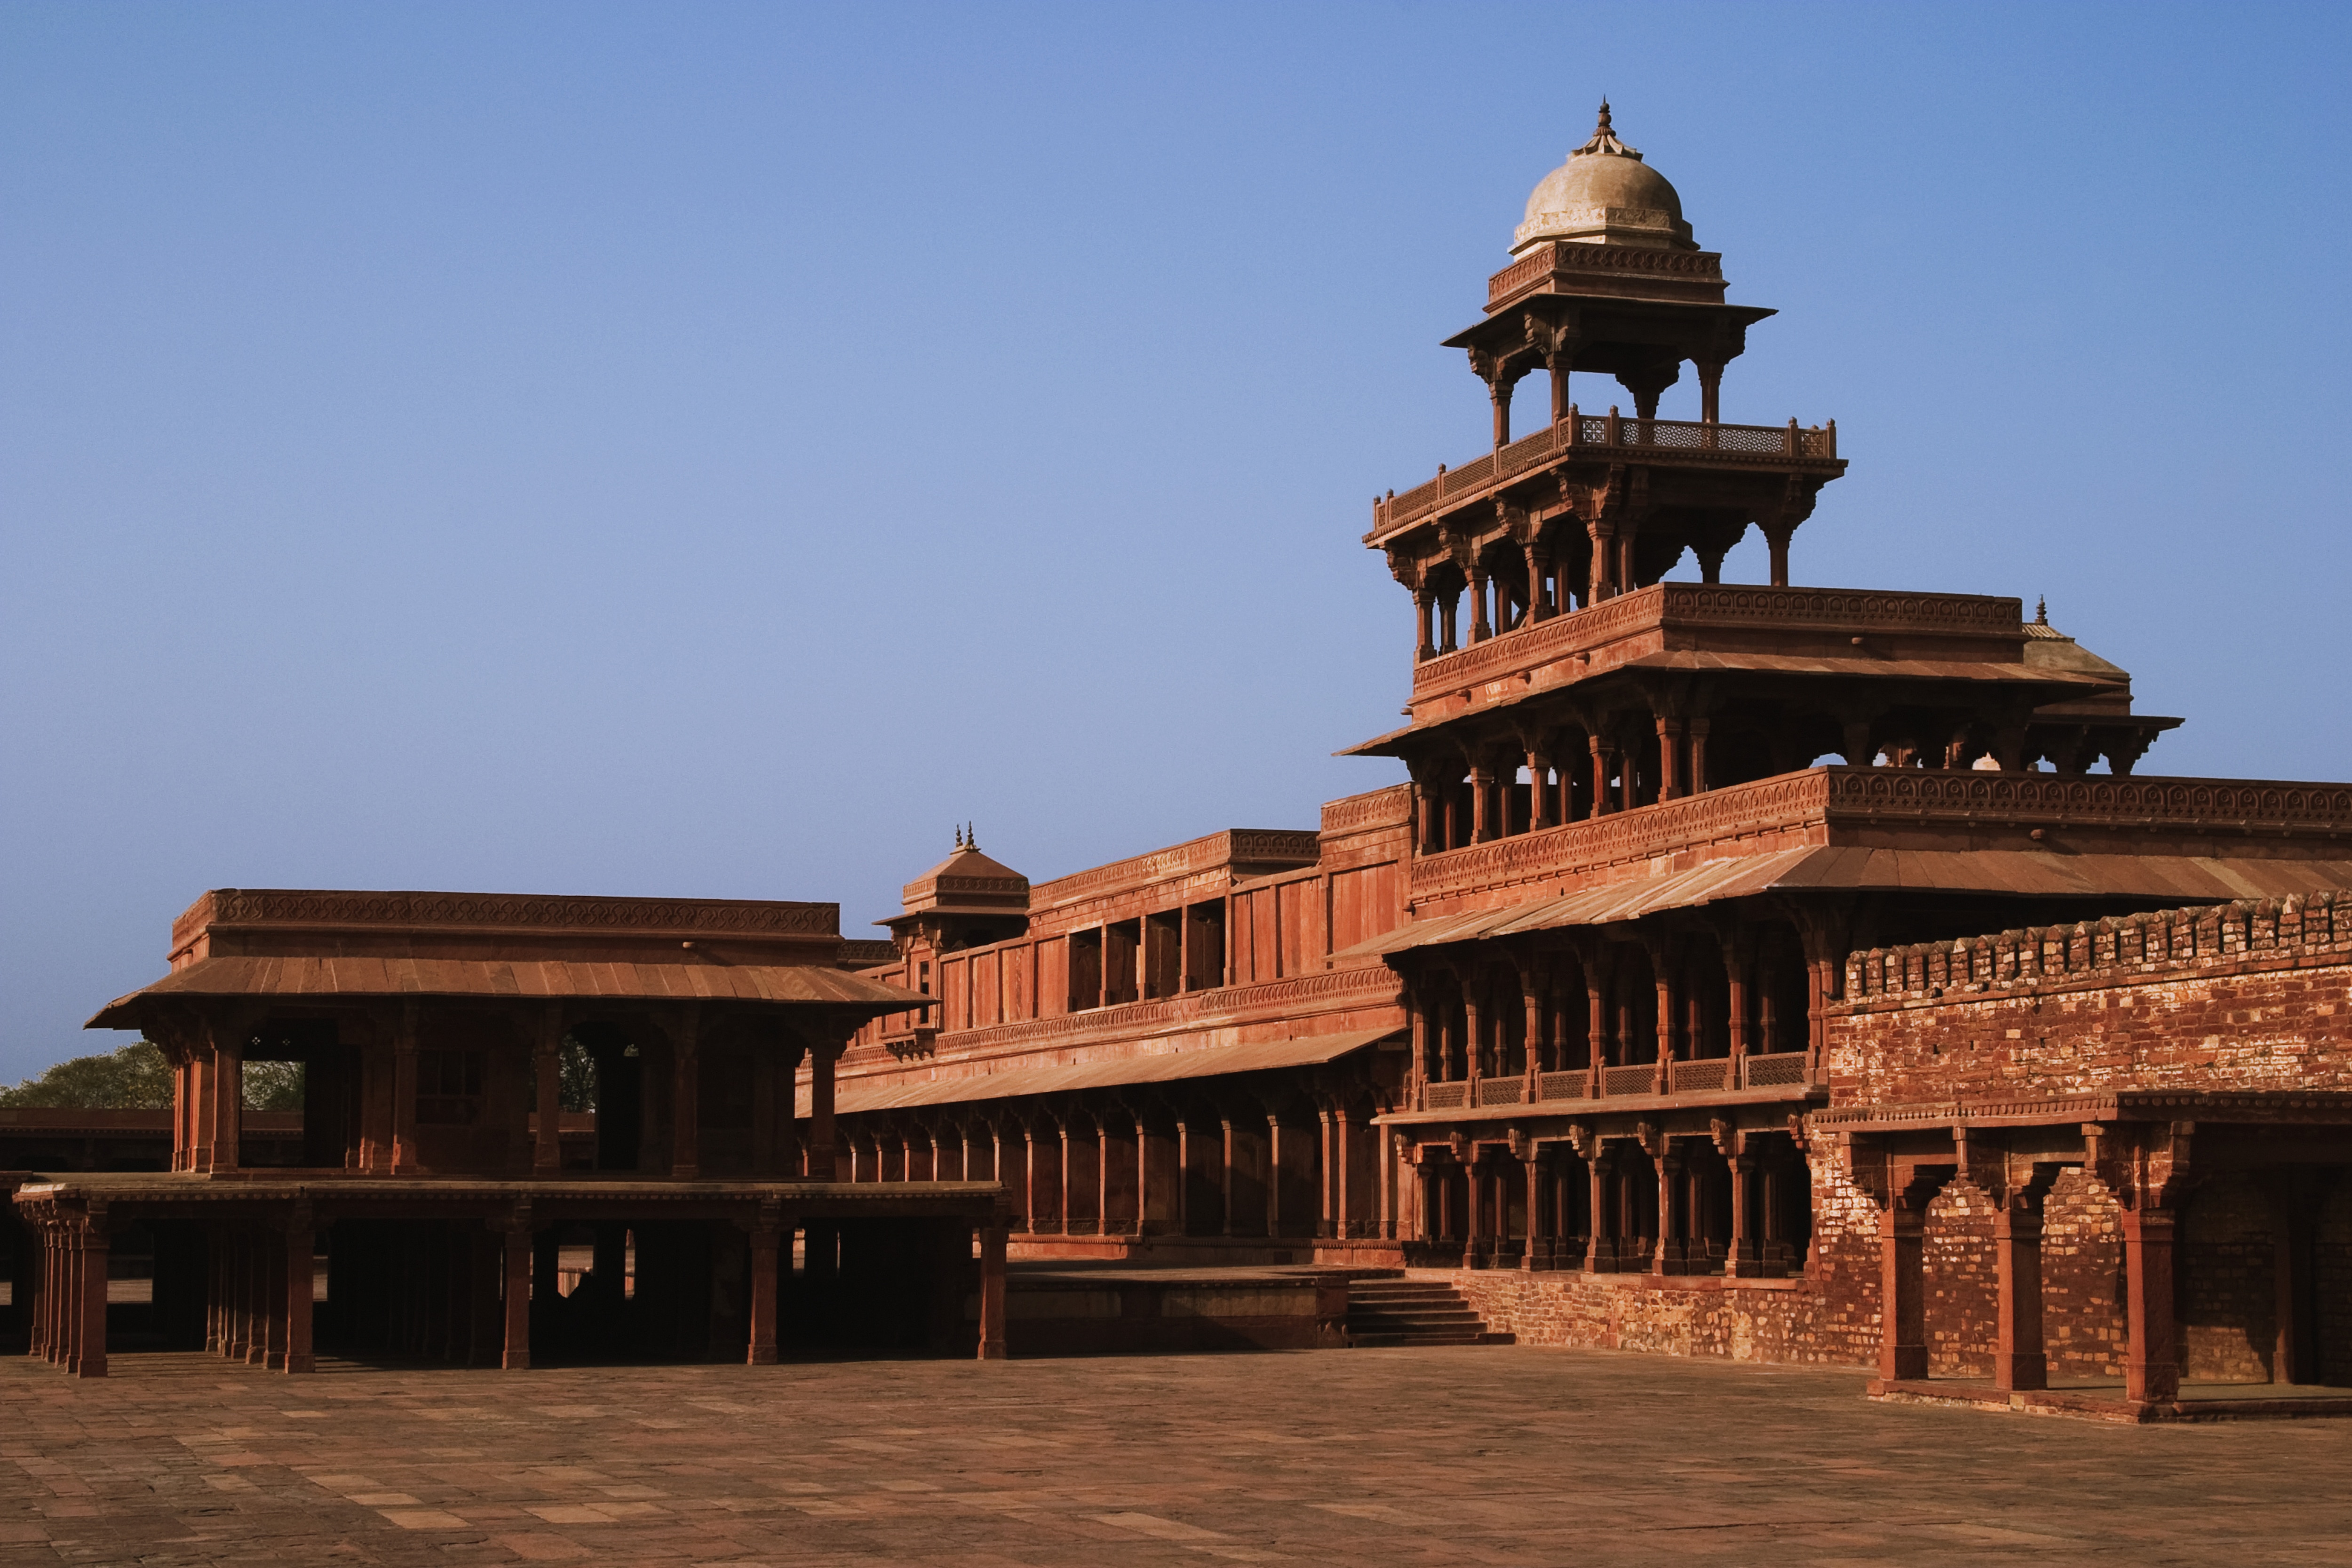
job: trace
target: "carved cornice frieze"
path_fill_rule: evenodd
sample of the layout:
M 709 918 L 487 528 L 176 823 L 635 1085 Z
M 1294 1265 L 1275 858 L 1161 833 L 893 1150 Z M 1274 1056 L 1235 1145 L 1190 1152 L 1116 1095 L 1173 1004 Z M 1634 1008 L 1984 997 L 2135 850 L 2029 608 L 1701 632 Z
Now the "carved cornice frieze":
M 1320 833 L 1327 836 L 1354 832 L 1374 827 L 1400 826 L 1412 820 L 1412 797 L 1410 785 L 1401 784 L 1326 804 L 1322 808 Z
M 1834 781 L 1830 800 L 1832 811 L 1860 809 L 1874 815 L 1910 811 L 1939 816 L 1987 814 L 2019 819 L 2106 820 L 2148 826 L 2352 829 L 2352 785 L 2260 781 L 2227 781 L 1887 768 L 1825 770 Z

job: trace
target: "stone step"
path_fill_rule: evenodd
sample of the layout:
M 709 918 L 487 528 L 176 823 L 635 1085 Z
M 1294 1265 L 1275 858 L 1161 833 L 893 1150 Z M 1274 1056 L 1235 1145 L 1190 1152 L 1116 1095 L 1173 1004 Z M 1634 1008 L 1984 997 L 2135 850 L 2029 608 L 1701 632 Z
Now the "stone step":
M 1486 1331 L 1483 1321 L 1451 1283 L 1442 1280 L 1358 1280 L 1351 1285 L 1347 1327 L 1349 1343 L 1365 1347 L 1509 1343 L 1512 1336 Z

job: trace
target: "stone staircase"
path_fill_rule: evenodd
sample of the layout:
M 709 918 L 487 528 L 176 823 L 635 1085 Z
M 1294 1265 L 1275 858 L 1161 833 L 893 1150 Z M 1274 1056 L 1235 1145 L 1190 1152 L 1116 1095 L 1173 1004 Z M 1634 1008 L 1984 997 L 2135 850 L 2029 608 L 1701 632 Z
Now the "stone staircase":
M 1347 1325 L 1348 1344 L 1357 1347 L 1463 1345 L 1512 1342 L 1512 1335 L 1488 1332 L 1482 1319 L 1465 1301 L 1454 1285 L 1444 1280 L 1358 1277 L 1350 1281 Z

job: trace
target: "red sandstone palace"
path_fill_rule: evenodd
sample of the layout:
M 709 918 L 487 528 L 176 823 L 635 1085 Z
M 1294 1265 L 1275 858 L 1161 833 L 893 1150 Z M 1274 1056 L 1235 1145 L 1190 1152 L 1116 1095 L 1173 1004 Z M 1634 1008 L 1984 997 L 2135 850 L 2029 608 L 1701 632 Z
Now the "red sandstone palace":
M 1003 1255 L 1201 1266 L 1297 1263 L 1373 1298 L 1400 1272 L 1452 1288 L 1492 1331 L 1549 1342 L 1875 1365 L 1891 1393 L 1962 1373 L 2016 1395 L 2063 1378 L 2121 1378 L 2129 1408 L 2161 1412 L 2191 1382 L 2352 1383 L 2351 1076 L 2352 786 L 2144 776 L 2139 762 L 2175 720 L 2136 711 L 2129 676 L 2007 597 L 1791 584 L 1794 534 L 1845 467 L 1833 425 L 1722 423 L 1722 380 L 1769 310 L 1728 303 L 1719 256 L 1698 248 L 1673 187 L 1613 133 L 1605 106 L 1592 138 L 1537 187 L 1477 321 L 1454 337 L 1493 402 L 1494 448 L 1374 503 L 1367 535 L 1412 603 L 1408 722 L 1351 752 L 1402 762 L 1408 781 L 1325 805 L 1318 831 L 1234 829 L 1034 885 L 970 842 L 907 887 L 887 942 L 844 941 L 828 906 L 332 893 L 209 893 L 175 927 L 171 974 L 92 1021 L 146 1031 L 181 1074 L 169 1173 L 25 1177 L 16 1207 L 41 1241 L 32 1348 L 102 1370 L 104 1238 L 130 1219 L 157 1226 L 157 1301 L 188 1340 L 296 1369 L 310 1352 L 306 1260 L 330 1226 L 328 1312 L 344 1343 L 523 1364 L 534 1342 L 773 1358 L 780 1302 L 815 1341 L 887 1317 L 890 1343 L 1003 1348 Z M 240 1158 L 237 1063 L 259 1055 L 307 1062 L 309 1104 L 271 1167 Z M 554 1083 L 564 1041 L 594 1058 L 598 1113 L 563 1143 Z M 549 1291 L 559 1233 L 593 1238 L 604 1294 Z M 1723 584 L 1722 563 L 1752 527 L 1769 549 L 1768 584 Z M 1549 413 L 1514 437 L 1514 391 L 1542 371 Z M 1687 365 L 1702 393 L 1696 422 L 1656 416 Z M 1614 381 L 1632 403 L 1586 410 L 1577 393 Z M 625 1233 L 638 1258 L 634 1295 L 613 1287 Z

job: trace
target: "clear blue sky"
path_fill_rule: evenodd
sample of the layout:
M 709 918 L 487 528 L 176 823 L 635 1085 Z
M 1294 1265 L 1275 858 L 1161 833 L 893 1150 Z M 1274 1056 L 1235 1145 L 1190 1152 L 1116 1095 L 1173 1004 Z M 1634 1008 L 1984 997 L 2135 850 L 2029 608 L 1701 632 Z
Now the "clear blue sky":
M 1393 724 L 1410 667 L 1409 602 L 1360 543 L 1370 499 L 1484 448 L 1483 392 L 1443 337 L 1474 319 L 1531 185 L 1587 134 L 1602 91 L 1731 276 L 1733 299 L 1778 308 L 1726 379 L 1727 419 L 1836 421 L 1853 467 L 1796 542 L 1798 582 L 2017 594 L 2137 676 L 2143 709 L 2188 716 L 2144 772 L 2352 777 L 2344 669 L 2350 12 L 2342 6 L 566 5 L 6 5 L 0 32 L 0 1079 L 118 1040 L 77 1032 L 95 1006 L 161 973 L 170 918 L 208 886 L 343 886 L 838 900 L 856 935 L 973 819 L 984 847 L 1038 879 L 1227 826 L 1311 826 L 1319 801 L 1393 781 L 1395 765 L 1328 754 Z

